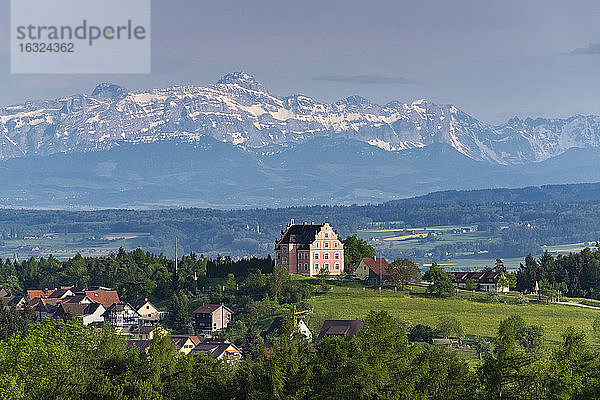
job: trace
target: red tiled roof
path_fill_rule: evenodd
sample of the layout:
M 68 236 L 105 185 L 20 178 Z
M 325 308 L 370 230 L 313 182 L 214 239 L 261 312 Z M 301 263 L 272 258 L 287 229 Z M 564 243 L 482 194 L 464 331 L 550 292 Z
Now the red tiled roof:
M 39 289 L 28 289 L 27 292 L 29 299 L 40 298 L 44 298 L 49 296 L 55 291 L 51 289 L 47 290 Z
M 113 304 L 121 302 L 120 301 L 117 291 L 113 290 L 89 290 L 85 291 L 85 295 L 93 302 L 99 303 L 103 305 L 106 309 L 110 308 Z
M 367 265 L 370 270 L 377 275 L 379 275 L 381 270 L 381 273 L 385 275 L 386 274 L 386 270 L 389 265 L 385 258 L 381 257 L 377 257 L 376 259 L 368 258 L 363 258 L 362 261 L 363 262 Z

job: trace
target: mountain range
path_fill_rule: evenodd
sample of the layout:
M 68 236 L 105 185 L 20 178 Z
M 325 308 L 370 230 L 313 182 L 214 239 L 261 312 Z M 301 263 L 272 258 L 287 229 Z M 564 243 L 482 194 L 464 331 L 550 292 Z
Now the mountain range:
M 207 87 L 185 86 L 133 92 L 114 84 L 100 84 L 91 93 L 0 108 L 0 206 L 20 207 L 83 208 L 121 207 L 142 208 L 191 206 L 225 208 L 286 206 L 291 205 L 372 203 L 421 195 L 435 191 L 507 187 L 600 181 L 600 117 L 579 115 L 564 119 L 512 119 L 499 126 L 484 123 L 450 105 L 438 105 L 422 100 L 411 103 L 391 102 L 382 107 L 356 95 L 330 104 L 321 103 L 304 95 L 276 97 L 248 74 L 237 72 L 226 75 L 216 83 Z
M 105 150 L 124 143 L 150 143 L 162 141 L 197 142 L 201 137 L 208 136 L 220 141 L 259 151 L 273 145 L 283 146 L 319 137 L 341 138 L 361 141 L 388 151 L 401 151 L 429 146 L 433 144 L 446 144 L 473 160 L 507 165 L 542 161 L 559 155 L 572 148 L 594 148 L 600 146 L 600 116 L 574 116 L 564 119 L 525 119 L 513 118 L 501 125 L 495 126 L 480 121 L 452 105 L 439 105 L 421 99 L 410 104 L 394 101 L 381 106 L 359 96 L 351 96 L 331 104 L 323 103 L 302 94 L 277 98 L 251 76 L 242 72 L 227 74 L 216 83 L 208 86 L 177 86 L 146 91 L 129 91 L 121 86 L 105 83 L 98 85 L 91 94 L 75 95 L 54 100 L 36 101 L 0 108 L 0 160 L 24 156 Z

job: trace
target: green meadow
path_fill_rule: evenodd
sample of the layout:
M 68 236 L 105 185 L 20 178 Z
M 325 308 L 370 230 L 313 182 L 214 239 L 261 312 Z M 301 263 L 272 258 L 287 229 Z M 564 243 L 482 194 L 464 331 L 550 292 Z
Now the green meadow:
M 585 332 L 590 343 L 596 346 L 600 345 L 600 340 L 594 337 L 592 327 L 593 320 L 600 315 L 600 310 L 565 305 L 528 303 L 524 304 L 512 304 L 497 302 L 482 302 L 459 297 L 449 298 L 436 298 L 426 297 L 420 294 L 415 295 L 387 292 L 380 294 L 376 291 L 370 290 L 362 291 L 355 288 L 350 289 L 335 287 L 331 293 L 311 298 L 309 302 L 313 309 L 312 319 L 318 322 L 328 318 L 347 319 L 363 318 L 370 310 L 384 310 L 401 320 L 411 322 L 413 326 L 419 324 L 435 325 L 440 316 L 449 316 L 457 318 L 462 324 L 465 335 L 479 335 L 487 337 L 494 337 L 500 321 L 513 314 L 521 315 L 529 325 L 541 325 L 545 333 L 545 339 L 548 344 L 556 344 L 561 340 L 561 336 L 568 326 L 572 326 Z

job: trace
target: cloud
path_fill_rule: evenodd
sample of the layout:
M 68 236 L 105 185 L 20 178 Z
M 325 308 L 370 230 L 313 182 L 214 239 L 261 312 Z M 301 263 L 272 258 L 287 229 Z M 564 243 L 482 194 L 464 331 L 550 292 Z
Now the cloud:
M 589 44 L 588 47 L 575 49 L 568 53 L 566 54 L 573 55 L 591 55 L 600 54 L 600 43 L 597 43 L 593 44 Z
M 319 81 L 340 82 L 346 83 L 365 84 L 415 84 L 419 82 L 410 80 L 406 78 L 400 77 L 394 77 L 378 75 L 356 75 L 352 76 L 332 75 L 320 75 L 313 77 L 313 80 Z

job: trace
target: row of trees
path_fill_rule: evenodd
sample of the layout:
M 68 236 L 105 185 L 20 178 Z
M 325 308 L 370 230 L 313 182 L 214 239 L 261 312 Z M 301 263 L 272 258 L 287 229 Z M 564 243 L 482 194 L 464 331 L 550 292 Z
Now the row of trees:
M 29 399 L 173 399 L 205 398 L 210 399 L 410 399 L 436 400 L 503 399 L 596 399 L 600 393 L 600 358 L 589 347 L 583 334 L 571 328 L 564 333 L 562 343 L 552 349 L 537 346 L 533 352 L 528 349 L 523 332 L 523 321 L 512 317 L 501 322 L 496 337 L 481 350 L 482 361 L 473 369 L 452 350 L 419 343 L 410 344 L 401 323 L 386 313 L 372 311 L 366 316 L 364 328 L 353 338 L 330 338 L 317 343 L 312 352 L 308 343 L 295 334 L 290 320 L 284 320 L 282 335 L 274 338 L 267 352 L 261 340 L 247 340 L 243 349 L 246 359 L 231 366 L 204 356 L 184 356 L 175 352 L 167 336 L 155 335 L 146 351 L 126 346 L 125 342 L 108 327 L 98 332 L 82 326 L 74 320 L 52 320 L 39 324 L 31 324 L 8 339 L 0 341 L 0 399 L 22 400 Z
M 558 254 L 557 258 L 546 252 L 537 260 L 531 254 L 527 256 L 517 272 L 517 290 L 532 292 L 537 288 L 542 291 L 545 296 L 556 297 L 566 294 L 575 297 L 587 297 L 600 299 L 600 249 L 597 245 L 595 249 L 586 248 L 580 252 L 567 255 Z

